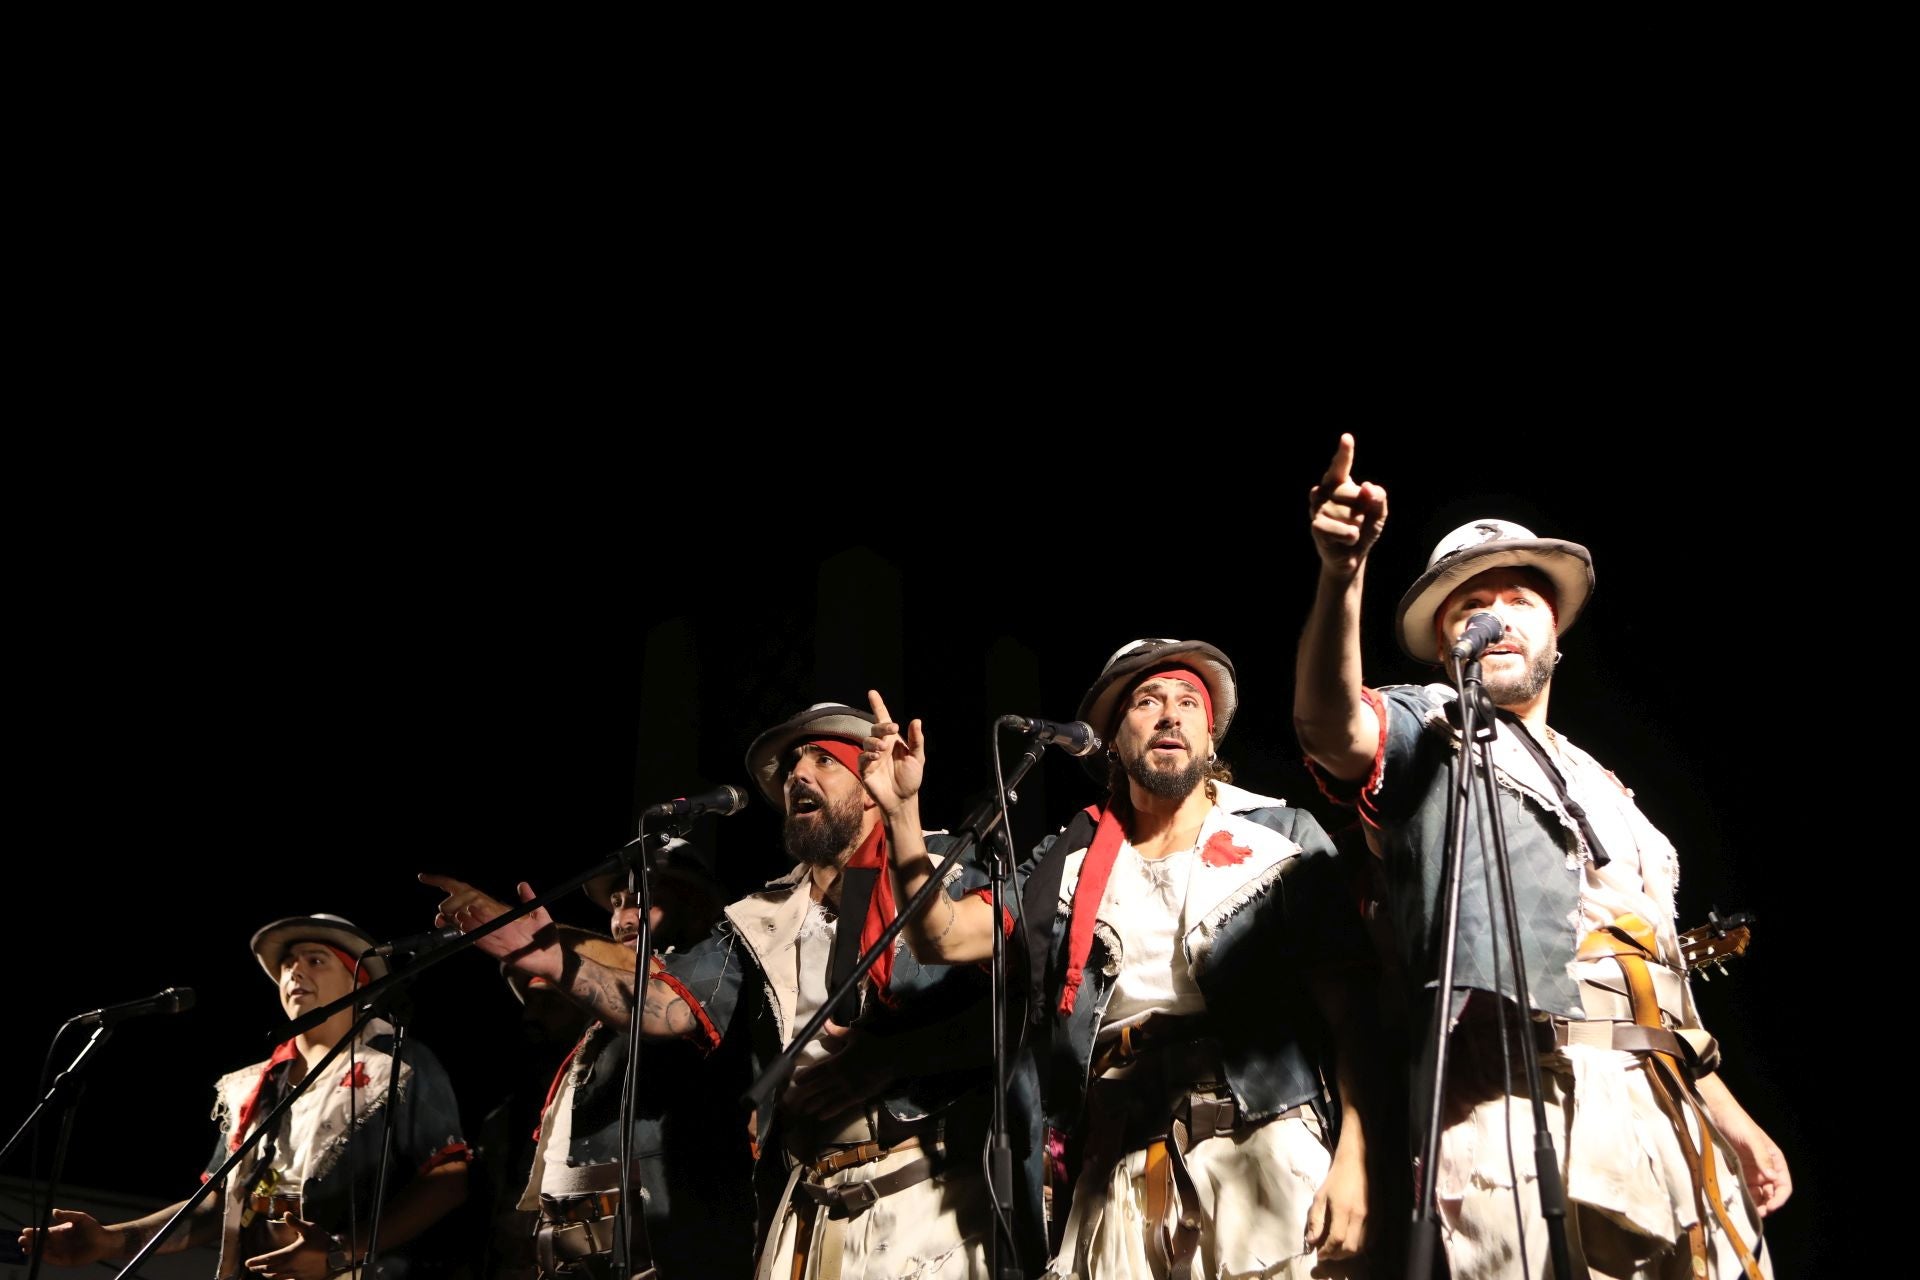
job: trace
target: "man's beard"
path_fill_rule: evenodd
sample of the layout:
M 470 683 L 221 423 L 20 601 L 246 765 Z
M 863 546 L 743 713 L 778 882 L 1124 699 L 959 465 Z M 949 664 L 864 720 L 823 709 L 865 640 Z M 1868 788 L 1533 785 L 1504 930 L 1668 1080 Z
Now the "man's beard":
M 1557 637 L 1550 637 L 1545 647 L 1528 658 L 1524 668 L 1518 672 L 1497 676 L 1483 675 L 1483 685 L 1496 707 L 1514 707 L 1532 702 L 1546 687 L 1552 676 L 1557 660 Z
M 1150 794 L 1163 799 L 1175 801 L 1184 800 L 1205 778 L 1206 762 L 1190 755 L 1190 761 L 1186 768 L 1174 772 L 1151 767 L 1145 751 L 1124 762 L 1128 775 Z
M 787 852 L 795 861 L 814 866 L 831 866 L 837 864 L 843 854 L 850 852 L 860 833 L 862 810 L 856 796 L 839 808 L 822 798 L 822 806 L 811 819 L 789 814 L 783 825 L 783 839 Z

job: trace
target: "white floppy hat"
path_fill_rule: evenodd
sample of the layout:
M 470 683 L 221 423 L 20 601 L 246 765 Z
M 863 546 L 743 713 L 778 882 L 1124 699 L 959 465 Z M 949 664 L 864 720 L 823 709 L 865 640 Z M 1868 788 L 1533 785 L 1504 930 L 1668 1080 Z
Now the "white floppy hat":
M 746 755 L 746 768 L 764 797 L 777 810 L 784 810 L 782 787 L 787 771 L 786 755 L 795 745 L 818 738 L 838 738 L 861 744 L 871 735 L 876 722 L 871 712 L 844 704 L 825 702 L 814 704 L 756 737 Z
M 1563 634 L 1575 621 L 1594 589 L 1592 558 L 1586 546 L 1562 540 L 1542 538 L 1516 523 L 1487 517 L 1459 527 L 1441 539 L 1430 556 L 1426 568 L 1401 599 L 1396 616 L 1396 632 L 1403 649 L 1412 657 L 1427 663 L 1438 662 L 1438 642 L 1435 630 L 1436 613 L 1449 595 L 1467 580 L 1489 569 L 1510 566 L 1530 567 L 1544 574 L 1554 586 L 1556 631 Z
M 1172 667 L 1186 667 L 1197 673 L 1206 684 L 1213 711 L 1211 738 L 1215 751 L 1225 735 L 1237 707 L 1237 682 L 1233 664 L 1223 652 L 1204 641 L 1153 638 L 1131 641 L 1112 654 L 1080 703 L 1077 718 L 1089 724 L 1099 737 L 1110 742 L 1117 721 L 1119 700 L 1137 683 L 1153 673 Z M 1102 757 L 1090 754 L 1081 763 L 1096 779 L 1105 780 L 1107 768 Z
M 281 980 L 280 967 L 288 949 L 298 942 L 316 942 L 328 945 L 357 958 L 365 951 L 378 945 L 375 939 L 358 926 L 341 917 L 328 914 L 284 918 L 264 926 L 253 935 L 251 948 L 268 976 L 277 983 Z M 388 961 L 378 956 L 366 956 L 361 963 L 361 971 L 375 981 L 387 975 Z

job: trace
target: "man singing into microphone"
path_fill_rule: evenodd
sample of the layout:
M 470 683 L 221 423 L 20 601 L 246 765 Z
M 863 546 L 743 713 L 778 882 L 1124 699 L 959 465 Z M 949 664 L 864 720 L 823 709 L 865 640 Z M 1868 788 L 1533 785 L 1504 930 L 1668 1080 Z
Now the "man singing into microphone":
M 1497 519 L 1481 519 L 1447 534 L 1398 606 L 1395 632 L 1406 653 L 1428 663 L 1478 649 L 1485 690 L 1498 711 L 1492 751 L 1528 987 L 1524 1020 L 1516 1015 L 1513 974 L 1487 893 L 1480 783 L 1466 835 L 1443 1133 L 1435 1179 L 1442 1236 L 1454 1280 L 1544 1274 L 1549 1250 L 1534 1176 L 1533 1119 L 1518 1053 L 1538 1052 L 1548 1123 L 1565 1178 L 1571 1256 L 1598 1277 L 1770 1275 L 1756 1220 L 1786 1202 L 1792 1186 L 1784 1156 L 1716 1076 L 1717 1048 L 1698 1024 L 1674 927 L 1678 855 L 1611 772 L 1548 725 L 1546 713 L 1560 635 L 1576 621 L 1594 586 L 1589 550 Z M 1459 751 L 1452 684 L 1366 688 L 1360 669 L 1360 612 L 1366 560 L 1387 519 L 1385 489 L 1352 479 L 1353 438 L 1343 436 L 1329 469 L 1310 493 L 1311 530 L 1322 568 L 1297 660 L 1295 719 L 1300 740 L 1329 795 L 1357 806 L 1388 878 L 1392 914 L 1409 973 L 1428 984 L 1436 977 L 1451 763 Z M 1512 1054 L 1502 1061 L 1502 1018 Z
M 1052 1253 L 1048 1275 L 1108 1279 L 1200 1275 L 1307 1276 L 1364 1248 L 1366 1208 L 1364 1053 L 1350 1006 L 1368 951 L 1331 842 L 1311 814 L 1236 787 L 1217 751 L 1237 708 L 1236 671 L 1224 653 L 1205 641 L 1135 640 L 1112 655 L 1081 702 L 1080 717 L 1112 745 L 1086 762 L 1108 789 L 1104 802 L 1077 815 L 1028 871 L 1021 895 L 1025 930 L 1013 933 L 1030 998 L 1028 1041 L 1012 1090 L 1012 1154 L 1023 1170 L 1021 1250 L 1031 1274 Z M 915 831 L 926 744 L 918 721 L 903 727 L 883 717 L 868 745 L 866 781 L 896 833 L 894 857 L 909 895 L 933 872 Z M 985 899 L 975 896 L 917 914 L 904 930 L 922 958 L 957 964 L 988 959 L 995 920 Z M 1043 1236 L 1042 1185 L 1053 1182 Z
M 219 1244 L 218 1276 L 323 1277 L 356 1269 L 367 1255 L 383 1141 L 391 1120 L 393 1157 L 379 1227 L 378 1276 L 414 1278 L 450 1274 L 453 1267 L 438 1265 L 461 1251 L 406 1248 L 466 1199 L 468 1160 L 451 1083 L 435 1057 L 422 1044 L 408 1041 L 398 1062 L 390 1056 L 395 1028 L 379 1017 L 367 1022 L 351 1052 L 338 1055 L 236 1166 L 223 1189 L 207 1194 L 158 1251 L 175 1252 L 196 1244 Z M 252 952 L 278 990 L 285 1013 L 291 1019 L 344 997 L 354 989 L 355 959 L 375 942 L 351 922 L 329 914 L 276 920 L 253 935 Z M 280 1045 L 268 1060 L 226 1075 L 216 1083 L 216 1112 L 222 1131 L 205 1177 L 217 1171 L 280 1100 L 350 1031 L 356 1015 L 345 1008 Z M 135 1221 L 104 1225 L 82 1212 L 57 1210 L 46 1240 L 46 1259 L 68 1266 L 132 1256 L 179 1210 L 177 1204 Z M 385 975 L 386 961 L 370 956 L 359 969 L 361 985 Z M 32 1229 L 22 1232 L 21 1247 L 32 1249 Z M 387 1112 L 391 1081 L 396 1111 Z
M 816 1041 L 805 1047 L 769 1132 L 757 1134 L 755 1175 L 765 1235 L 757 1274 L 804 1280 L 815 1276 L 956 1278 L 985 1276 L 990 1206 L 980 1168 L 988 1108 L 986 975 L 976 970 L 920 965 L 897 938 Z M 894 917 L 896 898 L 887 868 L 888 829 L 861 781 L 858 752 L 874 730 L 875 714 L 841 704 L 816 704 L 757 736 L 747 752 L 747 767 L 762 795 L 783 814 L 783 842 L 797 866 L 764 889 L 730 905 L 709 937 L 680 957 L 655 958 L 640 1027 L 649 1037 L 681 1037 L 710 1049 L 743 1037 L 762 1069 L 780 1054 Z M 521 970 L 553 982 L 611 1027 L 628 1026 L 634 975 L 571 946 L 538 910 L 476 943 Z M 471 930 L 498 914 L 497 904 L 456 894 L 441 905 L 441 918 Z M 745 1141 L 746 1115 L 714 1115 L 715 1141 Z M 670 1230 L 701 1230 L 698 1223 L 673 1223 Z

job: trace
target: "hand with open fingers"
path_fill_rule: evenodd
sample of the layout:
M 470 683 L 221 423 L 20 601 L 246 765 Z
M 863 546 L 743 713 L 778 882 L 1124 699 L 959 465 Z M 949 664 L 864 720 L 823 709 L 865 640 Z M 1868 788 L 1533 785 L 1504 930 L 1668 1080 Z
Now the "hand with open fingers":
M 872 735 L 865 740 L 860 758 L 863 784 L 886 816 L 891 819 L 919 792 L 924 776 L 926 745 L 922 723 L 917 718 L 903 727 L 893 720 L 881 695 L 876 690 L 868 690 L 870 706 L 876 720 Z
M 284 1222 L 298 1231 L 300 1238 L 281 1248 L 247 1259 L 245 1265 L 251 1272 L 274 1280 L 325 1280 L 331 1273 L 328 1264 L 328 1257 L 334 1246 L 332 1236 L 311 1222 L 289 1216 Z
M 1352 474 L 1355 446 L 1352 434 L 1342 434 L 1334 456 L 1320 482 L 1308 491 L 1312 536 L 1324 567 L 1350 574 L 1356 572 L 1384 528 L 1387 515 L 1387 493 L 1381 485 L 1354 481 Z
M 817 1117 L 831 1116 L 868 1101 L 892 1079 L 884 1054 L 877 1052 L 871 1038 L 856 1029 L 829 1021 L 820 1033 L 819 1042 L 830 1049 L 832 1057 L 797 1069 L 782 1098 L 783 1104 L 796 1112 Z
M 509 922 L 473 943 L 476 948 L 531 974 L 557 980 L 560 976 L 561 962 L 558 934 L 550 915 L 543 907 Z M 417 877 L 421 882 L 443 890 L 447 895 L 439 905 L 435 920 L 436 927 L 456 926 L 464 933 L 472 932 L 508 912 L 508 906 L 456 878 L 421 873 Z M 516 886 L 521 902 L 531 901 L 539 895 L 524 880 Z
M 1327 1178 L 1318 1191 L 1308 1214 L 1305 1244 L 1316 1250 L 1320 1261 L 1337 1261 L 1358 1256 L 1364 1248 L 1367 1213 L 1367 1182 L 1364 1161 L 1350 1150 L 1337 1151 Z
M 47 1232 L 43 1255 L 44 1261 L 63 1266 L 84 1265 L 115 1256 L 119 1251 L 120 1239 L 89 1214 L 80 1211 L 55 1208 L 51 1213 L 51 1224 Z M 37 1229 L 29 1227 L 19 1233 L 18 1244 L 30 1257 Z

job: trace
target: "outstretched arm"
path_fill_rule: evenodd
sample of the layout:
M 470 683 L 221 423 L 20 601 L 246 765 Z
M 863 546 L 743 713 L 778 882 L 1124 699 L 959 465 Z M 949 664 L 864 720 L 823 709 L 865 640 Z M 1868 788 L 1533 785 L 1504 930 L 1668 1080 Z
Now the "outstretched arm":
M 877 722 L 861 756 L 863 783 L 876 802 L 887 825 L 889 849 L 900 903 L 912 899 L 933 872 L 933 863 L 924 842 L 917 798 L 925 768 L 926 740 L 920 720 L 914 720 L 904 729 L 893 721 L 878 691 L 869 690 L 870 704 Z M 984 899 L 969 896 L 958 900 L 936 893 L 925 910 L 915 915 L 902 930 L 915 957 L 923 964 L 955 964 L 986 961 L 992 956 L 993 909 Z
M 1363 695 L 1359 627 L 1366 560 L 1386 521 L 1388 495 L 1382 486 L 1352 480 L 1354 439 L 1345 433 L 1326 472 L 1309 496 L 1312 536 L 1321 561 L 1316 592 L 1297 654 L 1294 717 L 1297 736 L 1305 753 L 1334 778 L 1354 782 L 1365 778 L 1372 767 L 1380 731 L 1379 717 Z
M 1717 1072 L 1698 1078 L 1696 1086 L 1715 1124 L 1733 1147 L 1740 1159 L 1743 1179 L 1760 1215 L 1764 1217 L 1785 1204 L 1792 1192 L 1791 1174 L 1783 1152 L 1737 1101 Z
M 179 1211 L 184 1200 L 132 1221 L 104 1225 L 85 1212 L 55 1208 L 42 1255 L 46 1261 L 61 1266 L 76 1266 L 111 1259 L 131 1257 Z M 184 1225 L 159 1246 L 155 1253 L 179 1252 L 193 1246 L 213 1244 L 218 1241 L 222 1207 L 219 1194 L 210 1192 L 198 1203 Z M 30 1255 L 37 1229 L 24 1228 L 18 1236 L 18 1246 Z
M 475 947 L 531 975 L 545 978 L 594 1017 L 618 1029 L 629 1027 L 635 968 L 610 966 L 583 955 L 572 943 L 586 934 L 557 927 L 544 909 L 536 910 L 476 941 Z M 422 874 L 417 878 L 446 892 L 435 919 L 436 927 L 454 925 L 469 933 L 509 910 L 503 903 L 452 877 Z M 700 1031 L 699 1021 L 684 999 L 663 983 L 649 981 L 641 1034 L 659 1038 L 676 1038 Z M 523 880 L 516 888 L 522 903 L 539 896 Z M 654 956 L 651 973 L 658 974 L 664 965 Z

